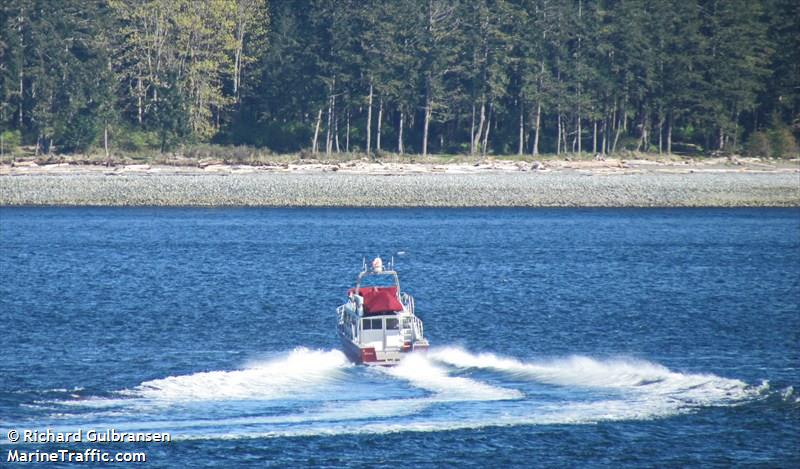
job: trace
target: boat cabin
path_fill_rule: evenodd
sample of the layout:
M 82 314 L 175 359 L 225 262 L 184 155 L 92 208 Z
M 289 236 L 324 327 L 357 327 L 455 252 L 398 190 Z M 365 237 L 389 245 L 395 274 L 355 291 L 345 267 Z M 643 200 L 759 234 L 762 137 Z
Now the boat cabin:
M 396 286 L 378 287 L 371 287 L 351 288 L 348 292 L 348 296 L 353 299 L 354 309 L 347 316 L 346 321 L 350 326 L 349 331 L 344 331 L 348 338 L 358 343 L 363 347 L 373 348 L 377 351 L 382 351 L 388 348 L 404 348 L 403 335 L 410 336 L 412 325 L 411 315 L 405 313 L 403 305 L 398 298 L 398 290 Z

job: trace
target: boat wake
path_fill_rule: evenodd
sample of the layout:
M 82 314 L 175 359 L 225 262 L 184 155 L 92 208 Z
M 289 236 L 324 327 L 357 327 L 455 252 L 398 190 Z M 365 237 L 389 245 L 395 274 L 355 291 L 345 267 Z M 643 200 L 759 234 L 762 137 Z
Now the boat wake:
M 131 390 L 121 391 L 121 395 L 166 401 L 233 400 L 267 400 L 291 397 L 295 399 L 312 398 L 317 388 L 336 381 L 337 377 L 341 377 L 341 371 L 351 365 L 343 354 L 337 350 L 323 351 L 298 348 L 283 357 L 263 362 L 252 362 L 242 370 L 205 372 L 148 381 Z
M 583 356 L 575 356 L 543 362 L 522 362 L 512 358 L 501 357 L 490 353 L 473 354 L 458 348 L 444 348 L 431 351 L 430 358 L 455 367 L 493 370 L 538 382 L 558 386 L 625 390 L 639 396 L 669 398 L 687 405 L 712 405 L 731 404 L 753 397 L 753 388 L 739 380 L 723 378 L 709 374 L 686 374 L 672 371 L 662 365 L 638 359 L 621 359 L 599 360 Z
M 437 401 L 486 401 L 516 399 L 520 399 L 525 396 L 521 391 L 514 389 L 508 389 L 500 387 L 463 377 L 455 377 L 450 375 L 447 369 L 437 365 L 423 355 L 412 354 L 395 367 L 384 369 L 387 374 L 407 381 L 414 386 L 435 393 Z
M 339 350 L 312 350 L 301 347 L 266 361 L 253 362 L 237 370 L 202 372 L 147 381 L 109 396 L 39 401 L 40 417 L 24 424 L 68 429 L 76 426 L 115 429 L 122 431 L 169 431 L 174 439 L 214 439 L 449 430 L 494 426 L 572 424 L 664 418 L 709 407 L 739 405 L 764 397 L 769 385 L 756 386 L 711 374 L 680 373 L 653 362 L 633 359 L 598 359 L 580 356 L 544 361 L 526 361 L 489 353 L 475 354 L 458 347 L 432 348 L 427 355 L 410 354 L 395 368 L 353 366 Z

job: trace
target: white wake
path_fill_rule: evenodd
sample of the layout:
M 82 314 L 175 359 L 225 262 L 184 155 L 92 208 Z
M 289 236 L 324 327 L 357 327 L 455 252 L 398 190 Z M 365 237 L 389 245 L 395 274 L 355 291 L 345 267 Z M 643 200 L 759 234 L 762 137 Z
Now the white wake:
M 768 385 L 750 386 L 739 380 L 709 374 L 681 373 L 649 361 L 633 359 L 601 359 L 579 356 L 550 360 L 524 360 L 487 353 L 475 354 L 460 348 L 432 348 L 427 355 L 411 354 L 393 368 L 371 368 L 352 365 L 340 351 L 299 348 L 266 361 L 253 363 L 236 370 L 203 372 L 152 380 L 118 393 L 119 397 L 60 402 L 92 409 L 90 414 L 53 414 L 53 421 L 131 430 L 170 431 L 175 439 L 255 438 L 312 435 L 375 434 L 411 431 L 423 432 L 503 426 L 594 423 L 605 421 L 662 419 L 708 406 L 738 405 L 766 393 Z M 792 388 L 788 388 L 784 400 L 794 399 Z
M 684 404 L 713 405 L 731 403 L 751 397 L 758 393 L 756 389 L 739 380 L 724 378 L 711 374 L 699 374 L 675 372 L 659 364 L 637 359 L 618 359 L 600 360 L 583 356 L 578 356 L 539 362 L 526 362 L 489 353 L 473 354 L 456 346 L 430 350 L 429 356 L 433 360 L 459 368 L 488 369 L 547 384 L 570 387 L 616 389 L 626 391 L 644 397 L 680 399 Z
M 342 369 L 351 366 L 344 354 L 337 350 L 320 351 L 299 347 L 284 356 L 264 362 L 253 363 L 241 370 L 204 372 L 147 381 L 131 390 L 122 392 L 123 395 L 157 400 L 180 401 L 219 400 L 266 400 L 292 397 L 296 398 L 315 394 L 323 383 L 332 381 Z
M 450 376 L 447 370 L 431 362 L 427 357 L 416 354 L 412 354 L 404 359 L 400 364 L 395 367 L 384 369 L 387 374 L 407 381 L 412 385 L 419 388 L 434 392 L 437 401 L 484 401 L 518 399 L 524 397 L 520 391 L 496 386 L 467 378 Z

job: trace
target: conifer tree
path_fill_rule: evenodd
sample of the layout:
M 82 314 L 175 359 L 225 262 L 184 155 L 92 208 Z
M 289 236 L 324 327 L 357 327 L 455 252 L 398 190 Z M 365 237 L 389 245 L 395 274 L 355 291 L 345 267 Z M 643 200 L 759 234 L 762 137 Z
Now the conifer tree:
M 670 152 L 696 148 L 706 151 L 738 151 L 745 139 L 760 131 L 779 137 L 774 154 L 791 147 L 800 128 L 800 7 L 791 0 L 666 0 L 659 2 L 636 0 L 290 0 L 269 3 L 265 0 L 63 0 L 56 9 L 46 0 L 7 0 L 0 5 L 0 129 L 39 153 L 108 150 L 117 142 L 124 148 L 156 147 L 164 151 L 196 142 L 258 145 L 282 152 L 310 149 L 313 153 L 389 149 L 402 153 L 461 152 L 465 153 L 616 152 L 627 150 Z
M 743 112 L 751 111 L 755 108 L 757 95 L 763 88 L 763 84 L 769 73 L 767 67 L 770 51 L 767 46 L 765 29 L 761 21 L 761 9 L 758 3 L 745 0 L 712 0 L 702 9 L 705 13 L 706 56 L 705 83 L 708 90 L 707 97 L 701 105 L 701 115 L 707 116 L 706 126 L 707 146 L 712 146 L 721 151 L 726 151 L 731 147 L 735 148 L 740 131 L 739 121 Z

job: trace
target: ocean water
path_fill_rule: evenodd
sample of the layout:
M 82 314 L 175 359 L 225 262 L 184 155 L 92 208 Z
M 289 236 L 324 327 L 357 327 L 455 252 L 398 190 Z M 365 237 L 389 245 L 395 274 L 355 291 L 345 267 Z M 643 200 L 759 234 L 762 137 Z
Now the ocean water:
M 575 466 L 800 466 L 800 209 L 698 209 L 618 210 L 35 208 L 0 208 L 0 467 L 11 450 L 50 451 L 65 448 L 145 452 L 149 467 L 340 466 L 396 467 Z M 335 308 L 344 301 L 365 256 L 394 257 L 402 288 L 413 295 L 433 349 L 390 369 L 351 365 L 340 351 L 335 332 Z M 171 443 L 9 443 L 9 430 L 168 432 Z

